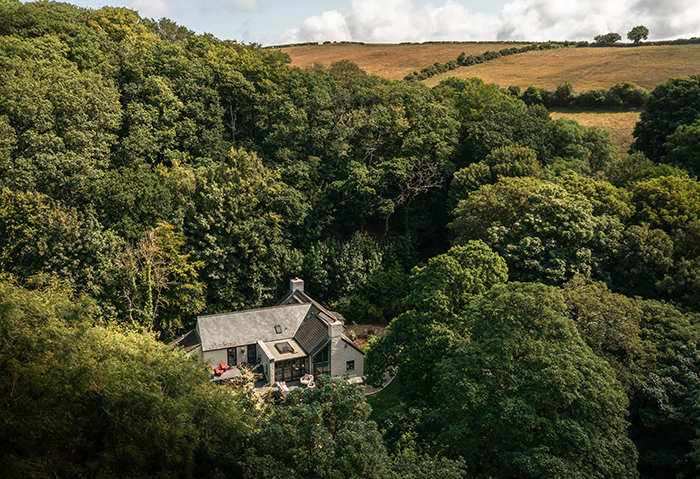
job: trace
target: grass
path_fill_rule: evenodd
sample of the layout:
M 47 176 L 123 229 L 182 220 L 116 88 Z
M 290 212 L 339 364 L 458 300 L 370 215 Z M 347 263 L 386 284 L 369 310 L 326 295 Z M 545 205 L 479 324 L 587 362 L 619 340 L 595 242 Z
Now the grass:
M 623 48 L 580 48 L 572 47 L 523 53 L 506 57 L 469 67 L 465 67 L 425 80 L 426 85 L 433 86 L 449 76 L 464 78 L 478 77 L 489 83 L 495 83 L 501 86 L 519 85 L 523 88 L 534 86 L 551 89 L 566 81 L 571 82 L 576 91 L 607 89 L 617 83 L 627 81 L 650 89 L 672 77 L 687 76 L 700 73 L 700 45 L 664 45 Z M 355 62 L 368 73 L 396 80 L 439 61 L 443 63 L 455 59 L 463 52 L 468 55 L 528 44 L 477 42 L 447 44 L 335 44 L 288 47 L 280 49 L 289 54 L 294 66 L 304 67 L 319 63 L 327 65 L 335 61 L 346 59 Z
M 622 155 L 626 155 L 633 138 L 632 134 L 635 125 L 639 120 L 640 111 L 586 111 L 557 109 L 550 112 L 551 119 L 566 118 L 572 119 L 585 126 L 597 126 L 610 132 L 614 143 L 617 149 L 618 154 Z
M 400 394 L 399 396 L 400 384 L 395 378 L 384 388 L 380 391 L 376 393 L 366 397 L 367 402 L 372 406 L 372 412 L 368 419 L 375 421 L 385 412 L 400 402 Z
M 370 74 L 394 80 L 403 79 L 407 74 L 438 62 L 445 63 L 450 60 L 455 60 L 463 52 L 468 55 L 473 54 L 481 54 L 488 50 L 498 50 L 508 47 L 520 47 L 528 44 L 485 42 L 481 43 L 471 42 L 467 43 L 445 44 L 343 44 L 307 45 L 280 49 L 291 56 L 293 66 L 304 68 L 318 63 L 328 66 L 333 62 L 346 59 L 355 63 Z
M 665 45 L 628 48 L 580 48 L 572 47 L 549 50 L 528 52 L 501 58 L 470 67 L 465 67 L 425 80 L 426 85 L 433 86 L 449 76 L 464 78 L 477 77 L 482 79 L 487 83 L 495 83 L 503 87 L 517 85 L 524 89 L 530 86 L 552 89 L 567 81 L 571 82 L 575 90 L 580 92 L 601 89 L 607 89 L 620 82 L 632 82 L 649 90 L 673 77 L 686 76 L 700 73 L 700 45 Z

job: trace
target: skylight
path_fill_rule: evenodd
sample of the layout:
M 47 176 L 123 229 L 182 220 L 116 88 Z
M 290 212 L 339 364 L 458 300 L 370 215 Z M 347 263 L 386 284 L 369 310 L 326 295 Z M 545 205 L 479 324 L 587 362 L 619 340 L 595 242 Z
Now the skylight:
M 278 334 L 281 334 L 282 332 L 282 330 L 281 325 L 277 325 L 273 328 L 275 328 L 275 332 Z
M 275 344 L 275 348 L 277 349 L 279 353 L 292 353 L 295 351 L 294 350 L 291 345 L 287 342 L 281 342 Z

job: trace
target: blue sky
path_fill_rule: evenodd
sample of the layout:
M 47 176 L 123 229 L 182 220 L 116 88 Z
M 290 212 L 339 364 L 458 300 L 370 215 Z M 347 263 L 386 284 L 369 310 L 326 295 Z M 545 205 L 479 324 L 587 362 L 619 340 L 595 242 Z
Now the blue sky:
M 345 40 L 384 43 L 395 43 L 404 41 L 453 40 L 465 41 L 508 40 L 535 41 L 558 40 L 592 40 L 595 35 L 615 31 L 623 36 L 635 25 L 646 25 L 650 31 L 650 40 L 700 37 L 700 0 L 694 0 L 448 0 L 311 0 L 307 1 L 259 0 L 149 0 L 104 1 L 83 0 L 69 3 L 85 7 L 99 8 L 105 5 L 129 7 L 139 11 L 142 16 L 159 19 L 164 16 L 199 33 L 209 32 L 220 38 L 271 45 L 306 41 Z

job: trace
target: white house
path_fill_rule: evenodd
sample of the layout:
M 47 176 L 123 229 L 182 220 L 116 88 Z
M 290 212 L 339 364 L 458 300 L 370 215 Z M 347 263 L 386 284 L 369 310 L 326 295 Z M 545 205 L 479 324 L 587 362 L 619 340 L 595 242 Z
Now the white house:
M 330 312 L 305 294 L 303 280 L 297 278 L 290 281 L 290 291 L 273 307 L 203 316 L 198 317 L 196 329 L 173 343 L 185 346 L 187 350 L 195 351 L 205 360 L 217 365 L 223 362 L 232 367 L 244 363 L 251 365 L 262 364 L 264 374 L 269 383 L 299 379 L 307 372 L 316 376 L 324 374 L 339 378 L 346 377 L 350 378 L 364 376 L 364 353 L 344 333 L 345 328 L 338 314 Z

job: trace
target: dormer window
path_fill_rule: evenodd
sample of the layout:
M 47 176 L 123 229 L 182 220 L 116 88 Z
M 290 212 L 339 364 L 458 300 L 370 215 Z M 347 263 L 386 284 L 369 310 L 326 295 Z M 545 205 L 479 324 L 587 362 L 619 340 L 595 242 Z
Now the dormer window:
M 274 328 L 276 333 L 281 335 L 282 331 L 281 325 L 276 325 Z

